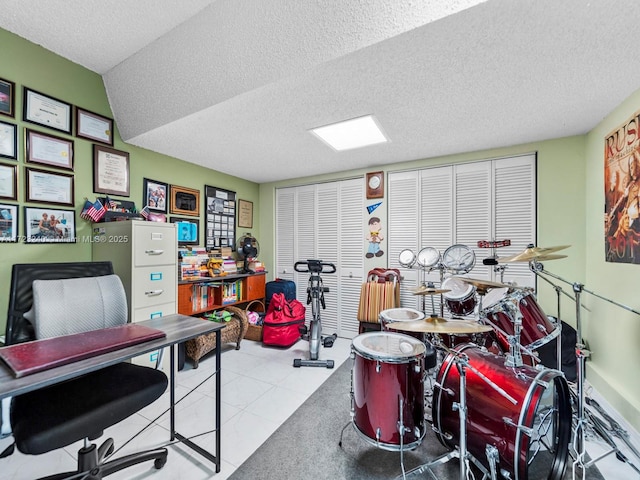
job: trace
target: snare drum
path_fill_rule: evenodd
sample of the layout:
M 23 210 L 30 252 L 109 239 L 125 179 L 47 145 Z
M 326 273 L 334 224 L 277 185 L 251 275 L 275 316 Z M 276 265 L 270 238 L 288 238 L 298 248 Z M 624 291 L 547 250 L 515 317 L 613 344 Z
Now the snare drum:
M 519 344 L 530 350 L 534 350 L 556 338 L 560 332 L 559 328 L 553 325 L 537 303 L 534 296 L 529 290 L 519 289 L 508 294 L 494 305 L 483 310 L 486 317 L 486 321 L 496 329 L 499 337 L 503 337 L 506 342 L 505 349 L 509 348 L 508 341 L 503 335 L 512 336 L 515 332 L 516 315 L 520 314 L 523 318 Z M 518 311 L 514 311 L 516 304 Z
M 365 440 L 382 449 L 394 451 L 416 448 L 420 444 L 426 432 L 424 413 L 424 374 L 423 363 L 425 352 L 425 345 L 414 337 L 392 332 L 369 332 L 356 336 L 352 341 L 352 356 L 354 360 L 351 381 L 351 415 L 355 429 Z
M 456 277 L 449 277 L 442 282 L 442 289 L 451 290 L 443 294 L 445 304 L 449 310 L 453 315 L 464 316 L 473 313 L 476 305 L 475 291 L 475 287 L 472 285 L 463 281 Z
M 387 309 L 380 312 L 379 317 L 380 322 L 384 330 L 393 329 L 391 324 L 398 322 L 405 322 L 410 321 L 423 320 L 426 316 L 423 312 L 410 308 L 393 308 L 391 309 Z
M 438 373 L 433 399 L 434 431 L 442 444 L 452 449 L 459 445 L 460 431 L 460 417 L 453 407 L 454 402 L 460 402 L 460 375 L 455 361 L 456 355 L 465 354 L 469 367 L 465 367 L 466 383 L 466 434 L 468 451 L 490 471 L 485 451 L 488 444 L 496 447 L 499 456 L 498 470 L 508 472 L 514 480 L 527 480 L 529 472 L 534 472 L 531 478 L 560 479 L 567 461 L 572 419 L 569 388 L 561 372 L 555 370 L 537 369 L 529 366 L 505 367 L 505 357 L 490 353 L 471 344 L 465 344 L 458 347 L 446 357 Z M 479 371 L 485 378 L 479 375 L 474 371 Z

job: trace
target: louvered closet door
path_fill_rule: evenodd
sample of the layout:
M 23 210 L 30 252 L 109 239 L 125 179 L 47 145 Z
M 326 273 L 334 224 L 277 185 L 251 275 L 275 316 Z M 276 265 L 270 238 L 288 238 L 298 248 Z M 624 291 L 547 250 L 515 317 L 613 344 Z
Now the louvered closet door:
M 295 210 L 295 234 L 296 242 L 294 250 L 295 252 L 295 261 L 302 261 L 316 258 L 317 232 L 316 185 L 297 187 L 296 195 Z M 303 304 L 306 303 L 307 293 L 306 293 L 309 276 L 309 273 L 302 273 L 294 272 L 294 279 L 297 289 L 297 297 Z
M 511 239 L 511 246 L 496 249 L 499 256 L 504 257 L 517 254 L 523 251 L 529 243 L 536 244 L 536 233 L 535 229 L 536 217 L 535 211 L 536 197 L 535 155 L 528 155 L 519 157 L 494 161 L 495 207 L 495 236 L 496 240 Z M 508 263 L 504 272 L 504 282 L 515 282 L 521 286 L 535 287 L 535 275 L 529 270 L 528 263 Z M 501 278 L 499 273 L 495 273 L 493 279 L 499 282 Z
M 401 266 L 399 262 L 400 253 L 404 250 L 411 250 L 416 257 L 419 250 L 420 240 L 419 236 L 420 228 L 420 199 L 419 176 L 417 171 L 409 172 L 396 172 L 388 174 L 388 247 L 389 253 L 388 262 L 389 268 L 398 268 L 401 273 L 401 307 L 420 308 L 418 298 L 410 292 L 410 288 L 416 288 L 421 280 L 419 271 L 415 269 L 417 265 L 411 269 Z
M 358 334 L 359 323 L 357 319 L 357 315 L 361 285 L 364 280 L 364 247 L 365 231 L 364 182 L 363 178 L 339 181 L 339 210 L 338 221 L 339 229 L 337 246 L 338 250 L 337 274 L 339 278 L 339 288 L 338 297 L 339 303 L 338 336 L 352 338 Z
M 317 259 L 335 264 L 338 260 L 339 198 L 339 188 L 336 182 L 317 184 L 317 230 L 316 245 Z M 338 331 L 338 297 L 339 293 L 338 284 L 338 274 L 321 274 L 324 286 L 329 288 L 329 292 L 325 292 L 325 299 L 326 309 L 321 310 L 321 318 L 324 335 L 330 335 Z M 307 322 L 311 319 L 311 308 L 307 308 Z
M 294 276 L 293 271 L 296 239 L 295 232 L 295 213 L 294 208 L 295 204 L 296 192 L 296 188 L 281 188 L 276 191 L 276 232 L 275 239 L 276 261 L 274 278 L 281 278 L 289 280 L 294 280 Z

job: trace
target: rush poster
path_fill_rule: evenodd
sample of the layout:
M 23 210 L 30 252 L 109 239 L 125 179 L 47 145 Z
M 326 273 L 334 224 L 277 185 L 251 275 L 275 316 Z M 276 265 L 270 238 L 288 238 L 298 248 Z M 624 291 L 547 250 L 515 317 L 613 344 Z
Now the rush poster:
M 637 111 L 634 115 L 605 137 L 604 165 L 605 213 L 604 225 L 605 229 L 605 239 L 606 261 L 611 262 L 640 264 L 640 111 Z

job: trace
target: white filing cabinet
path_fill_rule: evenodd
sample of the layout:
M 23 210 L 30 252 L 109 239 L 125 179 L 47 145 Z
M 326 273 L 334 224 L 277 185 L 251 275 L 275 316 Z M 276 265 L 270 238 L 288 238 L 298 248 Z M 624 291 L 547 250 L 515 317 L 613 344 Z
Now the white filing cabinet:
M 111 261 L 115 272 L 121 279 L 126 293 L 129 310 L 129 318 L 132 323 L 165 315 L 177 313 L 177 240 L 175 224 L 131 220 L 94 224 L 93 233 L 92 256 L 94 261 Z M 151 353 L 134 359 L 135 363 L 144 365 L 155 366 L 158 352 Z M 168 348 L 162 363 L 163 370 L 168 371 Z

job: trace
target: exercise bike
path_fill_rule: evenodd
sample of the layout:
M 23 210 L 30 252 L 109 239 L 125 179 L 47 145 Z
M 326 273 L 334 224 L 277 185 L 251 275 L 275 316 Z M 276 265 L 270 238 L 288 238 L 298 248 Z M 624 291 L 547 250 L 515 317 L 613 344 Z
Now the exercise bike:
M 334 368 L 334 360 L 319 360 L 319 350 L 321 342 L 326 348 L 330 348 L 337 337 L 337 333 L 322 339 L 322 331 L 320 309 L 326 309 L 324 293 L 329 291 L 329 287 L 324 287 L 320 273 L 336 273 L 336 265 L 319 260 L 307 260 L 294 263 L 294 270 L 301 273 L 310 273 L 307 290 L 307 305 L 311 304 L 312 312 L 312 317 L 310 323 L 310 333 L 305 324 L 301 331 L 303 338 L 308 336 L 309 344 L 309 360 L 299 359 L 294 359 L 293 364 L 294 367 L 310 366 Z

